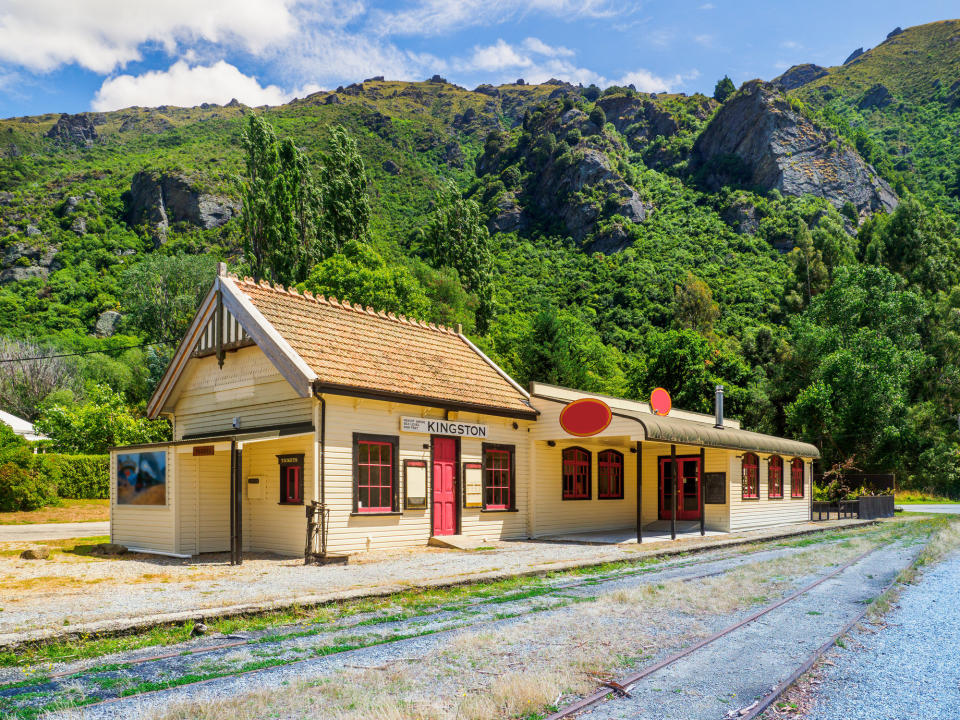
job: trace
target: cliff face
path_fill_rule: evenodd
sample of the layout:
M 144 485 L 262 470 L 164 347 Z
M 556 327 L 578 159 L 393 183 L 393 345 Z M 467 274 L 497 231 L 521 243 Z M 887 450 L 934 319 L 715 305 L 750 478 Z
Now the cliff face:
M 817 126 L 773 86 L 758 80 L 747 84 L 721 107 L 694 144 L 690 165 L 708 188 L 716 190 L 725 185 L 746 185 L 767 191 L 774 189 L 789 195 L 810 194 L 824 198 L 838 208 L 849 201 L 862 213 L 894 209 L 899 201 L 892 189 L 860 155 L 834 132 Z

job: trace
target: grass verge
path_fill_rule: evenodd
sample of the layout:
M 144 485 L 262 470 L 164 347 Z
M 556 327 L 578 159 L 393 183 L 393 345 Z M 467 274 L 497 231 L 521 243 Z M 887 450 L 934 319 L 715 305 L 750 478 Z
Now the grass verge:
M 0 525 L 38 524 L 105 521 L 109 520 L 109 499 L 91 499 L 62 499 L 59 505 L 41 508 L 33 511 L 7 512 L 0 512 Z

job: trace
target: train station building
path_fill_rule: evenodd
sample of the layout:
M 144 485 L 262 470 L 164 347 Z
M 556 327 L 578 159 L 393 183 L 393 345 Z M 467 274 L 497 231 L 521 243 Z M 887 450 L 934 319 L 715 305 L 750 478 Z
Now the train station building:
M 336 557 L 371 549 L 405 547 L 458 538 L 486 541 L 533 538 L 625 542 L 690 533 L 723 533 L 804 522 L 810 518 L 811 462 L 820 455 L 813 445 L 743 430 L 735 420 L 722 417 L 722 395 L 713 416 L 662 405 L 602 396 L 536 382 L 524 389 L 458 330 L 227 275 L 223 267 L 147 407 L 149 417 L 168 417 L 174 430 L 171 442 L 111 449 L 111 540 L 137 550 L 182 556 L 229 551 L 235 563 L 247 552 Z

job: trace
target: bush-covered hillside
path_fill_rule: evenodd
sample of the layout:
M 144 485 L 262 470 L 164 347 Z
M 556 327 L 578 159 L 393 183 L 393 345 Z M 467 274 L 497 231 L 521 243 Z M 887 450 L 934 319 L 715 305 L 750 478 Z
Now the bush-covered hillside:
M 25 350 L 86 354 L 64 358 L 25 406 L 32 416 L 58 416 L 110 387 L 134 407 L 144 402 L 220 258 L 239 268 L 243 117 L 254 112 L 297 145 L 319 174 L 334 126 L 342 125 L 358 145 L 369 181 L 370 225 L 367 246 L 350 243 L 318 265 L 307 284 L 400 308 L 446 323 L 458 323 L 521 381 L 541 380 L 639 398 L 664 385 L 680 407 L 709 411 L 716 382 L 726 385 L 729 411 L 755 429 L 803 437 L 822 447 L 827 465 L 849 461 L 860 469 L 896 471 L 906 483 L 960 495 L 957 421 L 960 400 L 960 248 L 955 224 L 960 212 L 960 156 L 952 149 L 960 124 L 960 103 L 955 102 L 959 22 L 906 29 L 844 67 L 797 73 L 781 85 L 751 82 L 729 97 L 643 94 L 628 88 L 577 87 L 560 82 L 463 89 L 437 78 L 417 83 L 373 79 L 273 108 L 226 106 L 135 108 L 116 112 L 0 119 L 0 331 L 12 356 L 31 357 Z M 490 293 L 463 260 L 438 251 L 450 217 L 469 216 L 474 203 L 489 231 Z M 10 405 L 14 381 L 0 379 L 0 401 Z

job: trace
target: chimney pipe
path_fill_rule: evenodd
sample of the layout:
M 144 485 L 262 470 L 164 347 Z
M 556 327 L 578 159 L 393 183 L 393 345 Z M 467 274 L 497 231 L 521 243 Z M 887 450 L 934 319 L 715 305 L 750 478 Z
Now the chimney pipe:
M 723 397 L 724 389 L 722 385 L 716 385 L 715 406 L 715 428 L 719 429 L 723 429 L 724 424 L 723 407 Z

